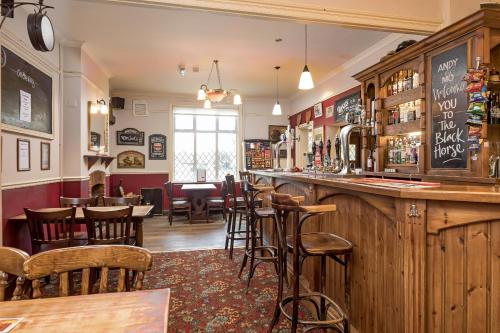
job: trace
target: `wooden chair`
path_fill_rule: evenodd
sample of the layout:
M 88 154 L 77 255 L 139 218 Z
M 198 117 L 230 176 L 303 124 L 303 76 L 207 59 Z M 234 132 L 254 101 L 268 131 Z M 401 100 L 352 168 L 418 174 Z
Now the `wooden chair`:
M 237 200 L 236 187 L 235 180 L 233 175 L 226 175 L 226 181 L 228 190 L 229 206 L 228 212 L 229 216 L 227 227 L 225 246 L 226 251 L 229 247 L 229 258 L 233 259 L 234 243 L 235 240 L 246 240 L 246 237 L 241 236 L 244 232 L 246 235 L 246 231 L 241 231 L 241 229 L 236 230 L 236 219 L 238 214 L 240 214 L 240 225 L 243 216 L 247 217 L 247 209 L 243 197 L 243 205 Z
M 96 197 L 84 198 L 78 198 L 62 197 L 61 195 L 60 200 L 60 207 L 64 208 L 73 207 L 86 207 L 84 208 L 96 206 L 97 202 L 97 198 Z
M 131 206 L 129 205 L 135 206 L 140 205 L 141 201 L 141 196 L 139 195 L 133 195 L 135 196 L 127 197 L 104 197 L 104 205 L 107 206 Z
M 191 217 L 191 213 L 192 209 L 190 200 L 186 198 L 181 198 L 177 197 L 177 198 L 173 196 L 173 186 L 172 182 L 166 182 L 165 185 L 167 194 L 169 201 L 169 210 L 168 214 L 169 224 L 172 225 L 173 218 L 173 214 L 177 212 L 183 212 L 187 214 L 190 223 L 192 222 Z
M 26 208 L 24 210 L 27 217 L 28 224 L 31 240 L 33 254 L 56 248 L 70 247 L 75 245 L 74 230 L 76 207 L 72 207 L 70 208 L 56 208 L 48 210 L 33 210 Z
M 24 263 L 24 271 L 27 278 L 32 281 L 33 293 L 33 298 L 41 298 L 43 292 L 39 279 L 54 274 L 59 275 L 59 281 L 58 296 L 70 296 L 72 290 L 78 290 L 71 282 L 69 276 L 71 272 L 81 270 L 82 274 L 80 295 L 85 295 L 92 293 L 93 285 L 91 277 L 91 269 L 100 271 L 99 293 L 108 293 L 109 269 L 119 269 L 117 288 L 117 292 L 143 289 L 144 272 L 150 270 L 152 262 L 152 255 L 148 250 L 136 247 L 121 245 L 87 246 L 53 250 L 35 255 L 27 259 Z M 134 273 L 133 281 L 130 281 L 130 270 Z M 133 288 L 126 288 L 130 284 Z
M 221 196 L 219 197 L 208 197 L 206 201 L 206 206 L 207 216 L 209 216 L 211 211 L 212 212 L 221 212 L 223 217 L 223 219 L 226 223 L 227 219 L 226 215 L 227 209 L 226 205 L 227 201 L 227 185 L 226 181 L 222 181 L 221 188 Z
M 16 277 L 15 288 L 12 294 L 11 300 L 20 300 L 23 293 L 23 289 L 25 281 L 25 277 L 23 269 L 23 263 L 30 257 L 27 253 L 19 249 L 8 247 L 0 247 L 0 302 L 7 300 L 7 290 L 9 286 L 9 274 Z
M 89 241 L 89 245 L 107 245 L 111 244 L 128 245 L 135 245 L 130 242 L 131 238 L 131 226 L 133 206 L 130 206 L 126 208 L 109 211 L 100 211 L 84 208 L 83 211 L 85 217 Z

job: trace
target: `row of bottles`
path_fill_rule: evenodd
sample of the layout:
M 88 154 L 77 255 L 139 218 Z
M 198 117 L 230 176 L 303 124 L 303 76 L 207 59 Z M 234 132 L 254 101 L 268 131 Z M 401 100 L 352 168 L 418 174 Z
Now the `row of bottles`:
M 391 125 L 403 123 L 410 122 L 421 118 L 421 100 L 416 100 L 410 102 L 401 104 L 394 107 L 388 110 L 389 114 L 388 115 L 388 125 Z
M 491 92 L 489 95 L 487 104 L 488 108 L 488 116 L 487 114 L 488 119 L 487 120 L 488 124 L 500 124 L 500 101 L 499 92 Z
M 410 69 L 411 70 L 402 70 L 392 75 L 387 84 L 387 96 L 391 96 L 409 90 L 419 87 L 419 73 L 414 71 Z
M 419 160 L 420 135 L 412 135 L 410 136 L 402 136 L 390 137 L 388 138 L 387 153 L 387 164 L 417 164 Z

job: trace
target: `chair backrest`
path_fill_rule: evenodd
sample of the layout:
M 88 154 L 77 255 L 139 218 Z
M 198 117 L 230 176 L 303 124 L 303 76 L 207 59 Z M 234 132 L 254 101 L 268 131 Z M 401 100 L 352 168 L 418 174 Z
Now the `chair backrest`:
M 0 302 L 5 301 L 7 297 L 6 293 L 9 283 L 8 278 L 8 274 L 16 276 L 16 286 L 13 292 L 11 300 L 17 300 L 21 299 L 25 277 L 24 279 L 23 263 L 30 257 L 27 253 L 19 249 L 8 247 L 0 247 Z
M 89 245 L 110 244 L 116 244 L 127 245 L 130 237 L 131 223 L 133 209 L 133 205 L 126 208 L 107 211 L 102 211 L 83 208 L 83 212 L 85 217 L 88 236 Z
M 165 183 L 165 187 L 168 199 L 169 205 L 169 209 L 172 213 L 173 209 L 173 185 L 171 181 Z
M 237 207 L 237 202 L 236 187 L 234 175 L 227 174 L 225 178 L 226 178 L 226 180 L 228 196 L 230 199 L 234 199 L 230 202 L 232 207 L 232 208 L 236 209 Z
M 251 175 L 249 171 L 239 171 L 240 180 L 243 181 L 247 181 L 251 183 Z
M 48 210 L 33 210 L 26 208 L 24 210 L 27 217 L 28 224 L 32 245 L 33 254 L 39 252 L 41 245 L 45 244 L 56 245 L 62 247 L 67 247 L 72 245 L 74 233 L 74 228 L 76 207 L 72 207 L 70 208 L 56 208 Z
M 227 199 L 226 198 L 228 194 L 228 188 L 226 180 L 223 180 L 221 184 L 221 196 L 223 199 Z
M 135 196 L 127 197 L 104 197 L 104 205 L 107 206 L 127 206 L 131 205 L 133 206 L 140 205 L 140 201 L 141 197 L 140 195 L 133 195 Z
M 89 207 L 96 206 L 97 202 L 97 198 L 96 197 L 84 198 L 78 198 L 60 197 L 60 206 L 64 208 L 71 207 Z
M 32 281 L 33 293 L 33 298 L 42 298 L 41 278 L 55 274 L 59 275 L 59 296 L 70 296 L 70 290 L 77 292 L 76 286 L 70 286 L 71 281 L 69 273 L 78 270 L 82 270 L 81 287 L 79 294 L 85 295 L 91 293 L 93 288 L 91 275 L 91 269 L 100 270 L 99 293 L 108 292 L 109 269 L 119 269 L 117 288 L 117 292 L 126 291 L 130 280 L 130 271 L 135 272 L 135 280 L 131 284 L 133 290 L 141 290 L 143 286 L 143 280 L 145 272 L 151 269 L 152 255 L 148 250 L 137 247 L 121 245 L 101 245 L 97 246 L 86 246 L 52 250 L 40 253 L 29 258 L 24 262 L 24 271 L 27 278 Z

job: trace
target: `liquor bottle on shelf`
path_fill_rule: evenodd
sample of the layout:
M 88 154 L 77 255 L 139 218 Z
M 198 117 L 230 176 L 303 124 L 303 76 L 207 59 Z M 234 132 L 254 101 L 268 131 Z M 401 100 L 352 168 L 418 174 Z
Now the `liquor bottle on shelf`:
M 393 91 L 393 77 L 391 77 L 388 82 L 387 85 L 387 95 L 388 97 L 393 95 L 394 94 Z
M 370 149 L 368 153 L 367 166 L 367 171 L 371 171 L 370 172 L 374 171 L 374 164 L 373 151 Z
M 400 122 L 400 111 L 398 106 L 396 106 L 393 112 L 393 124 L 399 124 Z
M 393 75 L 392 84 L 393 82 L 392 92 L 393 90 L 393 95 L 396 95 L 398 92 L 398 75 L 397 73 Z
M 415 104 L 415 119 L 420 119 L 421 117 L 421 102 L 419 98 L 417 101 L 416 99 L 414 106 Z
M 403 92 L 403 88 L 404 76 L 403 71 L 401 70 L 398 75 L 398 84 L 397 82 L 398 89 L 398 93 L 399 93 Z
M 489 105 L 488 110 L 489 108 L 488 117 L 488 123 L 493 125 L 498 124 L 500 124 L 500 107 L 498 97 L 498 93 L 492 92 L 490 95 L 488 103 Z
M 411 83 L 410 74 L 410 70 L 407 70 L 403 72 L 405 72 L 404 85 L 404 90 L 410 90 Z
M 388 125 L 393 125 L 394 123 L 394 114 L 393 116 L 394 111 L 391 109 L 389 109 L 388 112 Z
M 394 164 L 394 141 L 393 137 L 391 137 L 388 139 L 387 150 L 387 160 L 388 164 Z

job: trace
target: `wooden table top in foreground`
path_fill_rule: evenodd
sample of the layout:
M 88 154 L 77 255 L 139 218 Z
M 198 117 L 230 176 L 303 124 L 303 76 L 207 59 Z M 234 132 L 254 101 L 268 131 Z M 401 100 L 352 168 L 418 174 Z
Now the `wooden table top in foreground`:
M 146 217 L 153 208 L 153 205 L 142 205 L 140 206 L 134 206 L 133 211 L 133 217 L 137 217 L 141 218 Z M 127 206 L 114 206 L 110 207 L 90 207 L 89 209 L 100 211 L 110 211 L 122 209 L 127 208 Z M 26 221 L 26 214 L 21 214 L 16 216 L 8 218 L 9 220 Z M 78 207 L 76 211 L 75 219 L 83 219 L 84 217 L 82 208 Z M 38 210 L 48 212 L 60 209 L 62 208 L 44 208 Z
M 24 318 L 14 329 L 12 333 L 45 333 L 49 332 L 82 333 L 104 333 L 135 332 L 148 333 L 167 332 L 170 293 L 170 289 L 153 290 L 117 293 L 111 293 L 29 300 L 1 302 L 0 307 L 0 318 Z

